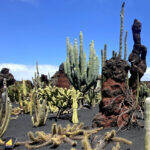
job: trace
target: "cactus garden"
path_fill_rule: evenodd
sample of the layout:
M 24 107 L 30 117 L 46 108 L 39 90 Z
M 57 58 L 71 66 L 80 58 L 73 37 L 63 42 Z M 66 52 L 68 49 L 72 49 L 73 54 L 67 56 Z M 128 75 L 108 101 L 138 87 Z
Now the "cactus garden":
M 40 63 L 37 61 L 35 66 L 36 70 L 33 75 L 31 80 L 16 80 L 10 69 L 4 66 L 0 72 L 0 150 L 10 149 L 15 150 L 30 150 L 34 149 L 45 150 L 49 149 L 64 150 L 145 150 L 150 150 L 150 90 L 149 81 L 142 81 L 142 78 L 146 72 L 147 68 L 147 56 L 148 48 L 143 43 L 144 35 L 141 36 L 144 23 L 137 19 L 132 20 L 130 31 L 124 32 L 124 22 L 126 4 L 124 1 L 121 5 L 120 20 L 119 50 L 108 50 L 108 44 L 104 43 L 102 49 L 97 53 L 95 40 L 90 41 L 88 51 L 84 49 L 84 37 L 83 32 L 79 30 L 79 38 L 75 38 L 72 45 L 71 37 L 66 37 L 66 57 L 63 62 L 60 62 L 59 69 L 53 76 L 42 74 L 39 68 Z M 128 41 L 128 34 L 132 33 L 132 50 L 127 51 Z M 111 52 L 111 58 L 107 57 Z

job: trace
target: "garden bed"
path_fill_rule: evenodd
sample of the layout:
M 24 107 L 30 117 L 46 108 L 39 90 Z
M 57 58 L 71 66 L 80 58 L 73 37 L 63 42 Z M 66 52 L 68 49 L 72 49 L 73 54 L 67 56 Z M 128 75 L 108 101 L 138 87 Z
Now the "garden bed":
M 57 123 L 57 125 L 61 124 L 64 128 L 67 124 L 73 124 L 69 121 L 71 118 L 71 114 L 67 116 L 65 116 L 61 119 L 56 120 L 53 115 L 50 115 L 46 122 L 46 125 L 38 128 L 33 127 L 30 115 L 28 114 L 20 114 L 17 119 L 15 119 L 11 120 L 4 136 L 3 137 L 3 138 L 10 137 L 14 137 L 18 140 L 16 141 L 25 141 L 29 140 L 27 134 L 30 131 L 34 132 L 37 131 L 43 131 L 46 133 L 50 133 L 51 131 L 51 126 L 53 123 Z M 125 131 L 120 131 L 117 135 L 117 136 L 126 138 L 127 139 L 132 141 L 133 143 L 132 145 L 120 144 L 121 148 L 121 150 L 144 150 L 144 142 L 145 132 L 144 128 L 138 127 L 131 127 L 131 128 Z M 90 109 L 83 108 L 78 111 L 78 115 L 79 119 L 80 122 L 84 122 L 84 126 L 86 126 L 91 127 L 93 118 L 98 112 L 98 104 L 96 107 L 89 110 Z M 64 143 L 57 147 L 56 150 L 70 150 L 71 148 L 71 146 L 66 143 Z M 115 128 L 110 128 L 111 129 L 100 130 L 98 134 L 102 135 L 106 134 L 104 133 L 111 130 Z M 76 147 L 74 147 L 78 150 L 80 150 L 82 149 L 82 145 L 80 141 L 78 141 L 78 143 Z M 19 146 L 14 149 L 16 150 L 25 150 L 27 149 L 23 146 Z M 40 150 L 55 149 L 50 147 L 52 146 L 48 146 L 40 148 Z M 111 150 L 114 144 L 109 144 L 106 148 L 106 150 Z M 118 130 L 117 129 L 117 128 L 114 129 Z

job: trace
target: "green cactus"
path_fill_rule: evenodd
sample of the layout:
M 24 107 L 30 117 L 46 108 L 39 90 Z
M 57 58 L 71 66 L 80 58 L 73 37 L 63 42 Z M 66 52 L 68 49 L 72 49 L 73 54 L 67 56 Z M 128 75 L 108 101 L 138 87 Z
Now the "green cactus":
M 92 150 L 91 143 L 90 145 L 89 141 L 86 131 L 84 134 L 84 137 L 82 141 L 82 144 L 84 148 L 84 150 Z
M 33 110 L 32 112 L 30 108 L 30 111 L 31 118 L 33 125 L 33 126 L 37 127 L 43 125 L 45 125 L 48 115 L 49 111 L 49 108 L 47 104 L 45 103 L 47 103 L 46 99 L 42 98 L 44 97 L 39 97 L 39 96 L 36 90 L 32 92 L 34 93 L 32 94 L 36 95 L 31 98 L 33 98 L 32 102 L 32 106 L 29 107 L 33 107 L 33 109 L 35 113 L 33 116 Z
M 0 102 L 0 125 L 1 123 L 0 132 L 0 137 L 2 137 L 6 130 L 8 126 L 10 119 L 12 109 L 12 105 L 8 96 L 7 88 L 6 84 L 6 80 L 5 78 L 3 83 L 4 87 L 4 92 L 2 94 L 2 98 Z M 5 104 L 5 109 L 4 106 L 4 102 Z
M 120 34 L 119 48 L 119 56 L 121 59 L 122 55 L 122 44 L 123 30 L 123 24 L 124 12 L 124 8 L 125 2 L 123 2 L 121 10 L 121 21 Z
M 150 90 L 145 83 L 142 83 L 140 86 L 139 95 L 139 99 L 138 100 L 140 105 L 143 110 L 144 110 L 144 109 L 145 105 L 144 107 L 146 98 L 150 96 Z
M 73 103 L 72 106 L 73 110 L 72 121 L 75 125 L 76 124 L 79 122 L 78 119 L 78 111 L 77 113 L 78 105 L 78 98 L 80 95 L 81 94 L 77 91 L 73 89 L 72 90 L 72 99 Z
M 24 79 L 22 82 L 23 95 L 26 96 L 27 96 L 27 89 L 26 84 Z
M 125 45 L 124 56 L 124 60 L 126 60 L 127 54 L 127 37 L 128 31 L 126 31 L 125 38 Z
M 107 44 L 105 44 L 104 47 L 104 64 L 107 58 Z
M 32 77 L 32 79 L 34 86 L 36 89 L 41 88 L 42 84 L 40 78 L 38 66 L 38 62 L 36 62 L 36 71 L 34 77 L 33 79 Z
M 112 53 L 112 57 L 115 57 L 115 50 L 113 50 Z
M 32 106 L 34 105 L 33 102 L 33 99 L 34 100 L 36 96 L 37 98 L 37 99 L 41 101 L 45 99 L 46 100 L 46 104 L 49 108 L 51 113 L 57 113 L 57 117 L 59 118 L 63 113 L 67 112 L 72 108 L 73 100 L 74 98 L 72 93 L 76 93 L 75 97 L 77 101 L 81 99 L 82 97 L 82 93 L 78 91 L 77 92 L 74 88 L 70 89 L 55 87 L 55 86 L 53 87 L 50 85 L 43 88 L 39 88 L 37 92 L 36 91 L 34 88 L 34 95 L 32 97 Z
M 104 60 L 103 49 L 101 49 L 101 68 L 103 68 L 104 64 Z
M 94 47 L 94 41 L 91 42 L 90 47 L 90 51 L 89 60 L 86 64 L 86 55 L 87 54 L 83 53 L 83 35 L 81 31 L 80 34 L 80 38 L 79 53 L 79 57 L 78 54 L 77 42 L 76 38 L 75 41 L 74 48 L 72 44 L 69 44 L 69 38 L 67 38 L 67 55 L 66 62 L 64 62 L 64 66 L 65 72 L 67 75 L 71 83 L 75 88 L 75 89 L 80 91 L 84 93 L 86 93 L 90 88 L 92 86 L 95 84 L 96 84 L 96 80 L 98 76 L 99 72 L 99 60 L 97 56 L 96 55 Z

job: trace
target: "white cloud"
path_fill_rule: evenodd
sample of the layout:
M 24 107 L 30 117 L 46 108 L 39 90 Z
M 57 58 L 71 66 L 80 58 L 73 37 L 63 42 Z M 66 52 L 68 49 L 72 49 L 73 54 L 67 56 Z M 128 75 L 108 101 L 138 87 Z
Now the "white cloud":
M 28 80 L 26 79 L 31 80 L 32 80 L 32 77 L 34 77 L 34 74 L 36 70 L 36 66 L 30 65 L 15 64 L 3 63 L 1 64 L 0 65 L 0 71 L 3 68 L 9 68 L 11 73 L 13 74 L 16 80 L 23 80 L 21 79 Z M 59 68 L 57 66 L 49 65 L 38 65 L 40 74 L 46 74 L 46 76 L 49 72 L 50 76 L 54 75 L 56 71 L 58 71 Z M 150 67 L 148 67 L 145 74 L 144 75 L 141 80 L 144 81 L 150 81 Z
M 147 69 L 144 75 L 141 80 L 144 81 L 150 81 L 150 67 L 147 67 Z
M 9 68 L 10 70 L 10 74 L 11 72 L 14 76 L 16 80 L 23 80 L 21 79 L 28 80 L 32 80 L 32 77 L 34 77 L 34 73 L 36 72 L 36 66 L 34 65 L 35 66 L 31 65 L 27 65 L 17 64 L 2 63 L 1 65 L 0 63 L 0 71 L 3 68 Z M 50 76 L 54 75 L 54 74 L 58 69 L 58 67 L 57 66 L 49 65 L 38 65 L 40 75 L 41 74 L 46 74 L 46 76 L 49 72 Z

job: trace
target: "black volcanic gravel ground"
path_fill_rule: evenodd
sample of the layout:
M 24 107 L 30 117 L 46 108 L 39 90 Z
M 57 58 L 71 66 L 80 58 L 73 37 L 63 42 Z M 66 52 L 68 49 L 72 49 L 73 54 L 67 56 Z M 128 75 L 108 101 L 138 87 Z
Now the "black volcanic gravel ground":
M 35 128 L 33 127 L 30 116 L 29 114 L 22 114 L 15 120 L 11 120 L 9 124 L 8 128 L 3 138 L 8 137 L 13 137 L 17 138 L 18 141 L 24 141 L 28 140 L 27 132 L 32 131 L 32 132 L 39 131 L 43 131 L 47 133 L 50 133 L 51 131 L 51 125 L 56 121 L 51 115 L 47 120 L 46 125 L 41 127 Z M 121 150 L 144 150 L 144 142 L 145 132 L 144 128 L 136 127 L 132 127 L 128 130 L 119 132 L 117 136 L 127 138 L 127 139 L 132 141 L 134 143 L 130 146 L 125 144 L 121 144 Z M 78 111 L 79 122 L 84 122 L 85 127 L 86 126 L 91 126 L 94 115 L 98 113 L 98 106 L 96 106 L 96 107 L 89 110 L 89 109 L 84 108 Z M 61 119 L 57 120 L 57 125 L 60 124 L 64 127 L 65 126 L 69 123 L 72 124 L 69 120 L 70 119 Z M 57 147 L 56 150 L 70 150 L 71 148 L 71 146 L 65 143 Z M 106 129 L 99 132 L 100 135 L 104 135 L 104 133 L 113 129 L 115 128 L 110 128 L 112 129 Z M 75 148 L 78 150 L 82 150 L 82 146 L 81 142 L 78 142 L 77 146 Z M 17 147 L 13 150 L 26 150 L 26 148 L 22 146 L 18 146 L 20 147 Z M 48 146 L 38 149 L 40 150 L 55 149 L 50 147 L 52 146 Z M 106 148 L 106 150 L 112 150 L 112 148 L 113 144 L 109 144 Z

